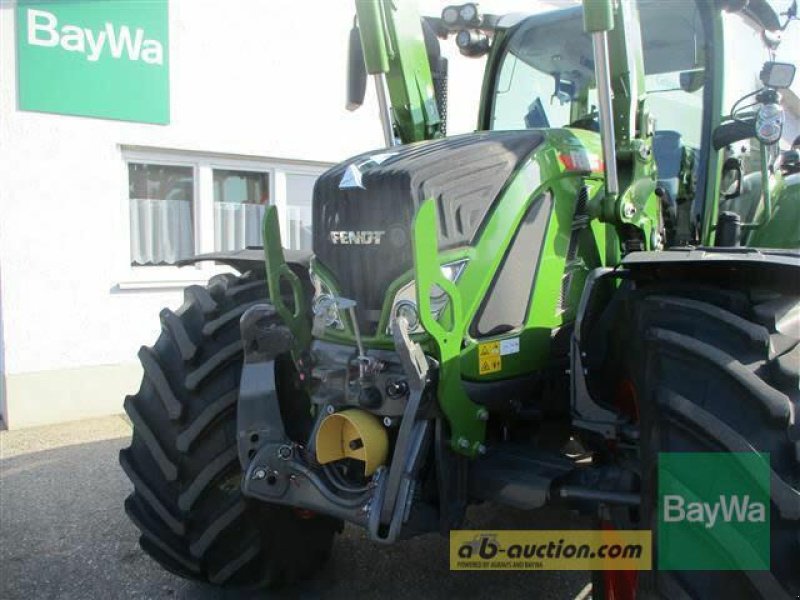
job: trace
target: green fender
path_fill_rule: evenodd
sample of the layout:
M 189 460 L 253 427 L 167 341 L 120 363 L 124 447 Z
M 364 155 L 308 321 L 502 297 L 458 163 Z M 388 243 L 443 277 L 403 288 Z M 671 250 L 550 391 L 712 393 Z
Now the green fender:
M 416 291 L 421 323 L 436 345 L 440 362 L 438 388 L 439 403 L 449 421 L 451 429 L 451 447 L 455 451 L 473 458 L 480 451 L 484 440 L 487 412 L 468 397 L 461 383 L 461 345 L 469 324 L 458 287 L 442 274 L 438 254 L 438 230 L 435 199 L 428 199 L 421 206 L 417 214 L 412 232 L 413 256 L 417 284 Z M 450 322 L 444 325 L 432 316 L 430 301 L 430 291 L 433 285 L 439 286 L 448 296 L 450 303 Z
M 293 334 L 295 355 L 298 351 L 309 347 L 311 340 L 311 328 L 308 316 L 309 306 L 300 278 L 290 269 L 285 260 L 281 239 L 277 207 L 269 206 L 266 211 L 263 223 L 263 234 L 267 281 L 270 300 L 278 313 Z M 293 299 L 292 308 L 287 305 L 281 291 L 281 283 L 284 281 L 288 282 L 292 291 Z

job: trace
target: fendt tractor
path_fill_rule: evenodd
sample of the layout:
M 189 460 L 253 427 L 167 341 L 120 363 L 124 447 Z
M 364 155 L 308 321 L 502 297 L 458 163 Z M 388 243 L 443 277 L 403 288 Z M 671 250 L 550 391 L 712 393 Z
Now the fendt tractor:
M 141 547 L 166 569 L 186 577 L 230 587 L 273 586 L 309 577 L 329 558 L 336 535 L 347 522 L 381 545 L 462 527 L 468 507 L 477 503 L 528 511 L 556 505 L 589 517 L 598 529 L 651 530 L 658 541 L 658 455 L 686 452 L 729 453 L 769 462 L 770 570 L 594 572 L 594 598 L 670 597 L 675 598 L 798 597 L 800 584 L 800 165 L 784 127 L 781 93 L 792 84 L 795 66 L 774 61 L 781 35 L 796 15 L 796 3 L 781 16 L 764 0 L 595 0 L 543 14 L 483 15 L 475 4 L 446 7 L 438 18 L 422 18 L 408 0 L 358 0 L 350 44 L 347 108 L 361 105 L 368 81 L 374 82 L 386 146 L 345 161 L 318 177 L 313 194 L 313 253 L 284 250 L 275 206 L 265 212 L 262 247 L 193 257 L 229 265 L 238 274 L 215 275 L 206 287 L 188 286 L 181 308 L 161 311 L 162 332 L 154 346 L 140 349 L 144 377 L 138 392 L 124 400 L 134 437 L 119 459 L 134 488 L 124 507 L 141 532 Z M 483 57 L 486 64 L 476 132 L 447 137 L 447 65 L 439 41 L 452 36 L 465 57 Z

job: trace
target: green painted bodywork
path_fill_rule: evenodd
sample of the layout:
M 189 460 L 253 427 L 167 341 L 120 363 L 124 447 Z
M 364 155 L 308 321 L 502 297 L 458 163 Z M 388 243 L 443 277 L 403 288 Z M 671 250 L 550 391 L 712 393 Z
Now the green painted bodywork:
M 756 214 L 756 221 L 765 220 L 763 224 L 751 233 L 747 241 L 747 245 L 755 247 L 786 248 L 800 248 L 800 174 L 795 174 L 784 177 L 778 170 L 774 175 L 770 192 L 772 199 L 772 211 L 766 219 L 766 208 L 762 208 L 762 213 Z
M 604 199 L 601 219 L 618 227 L 631 226 L 640 230 L 645 242 L 644 249 L 652 249 L 654 232 L 659 231 L 661 214 L 660 202 L 655 194 L 656 182 L 656 168 L 652 148 L 652 130 L 644 97 L 645 92 L 643 54 L 640 34 L 631 34 L 638 29 L 638 9 L 632 3 L 619 3 L 613 11 L 614 26 L 609 35 L 609 54 L 613 101 L 614 126 L 616 146 L 616 159 L 621 192 L 615 197 L 610 195 Z M 610 2 L 586 2 L 584 10 L 598 10 L 597 5 L 610 4 Z M 616 264 L 619 259 L 619 255 L 607 257 L 611 264 Z
M 438 255 L 438 228 L 436 201 L 428 198 L 420 207 L 417 213 L 412 238 L 416 284 L 416 295 L 421 324 L 432 340 L 436 350 L 435 355 L 439 361 L 438 397 L 440 406 L 451 426 L 451 445 L 470 457 L 478 453 L 485 434 L 485 421 L 479 417 L 486 412 L 468 397 L 463 387 L 461 375 L 460 347 L 466 335 L 469 324 L 461 293 L 456 285 L 441 274 L 440 261 L 435 259 Z M 438 322 L 431 313 L 430 293 L 434 285 L 439 286 L 449 298 L 449 318 Z
M 388 287 L 376 333 L 361 340 L 367 348 L 393 349 L 393 340 L 388 330 L 398 290 L 414 281 L 423 332 L 411 335 L 439 363 L 438 400 L 450 426 L 452 450 L 474 457 L 484 441 L 486 413 L 466 394 L 463 381 L 490 382 L 542 372 L 554 365 L 553 337 L 573 322 L 587 274 L 596 267 L 619 265 L 624 250 L 661 250 L 663 228 L 661 202 L 656 193 L 657 170 L 652 151 L 653 128 L 645 98 L 641 40 L 629 30 L 638 25 L 636 9 L 606 0 L 585 0 L 585 24 L 588 31 L 608 31 L 617 154 L 604 159 L 617 161 L 620 186 L 616 196 L 606 194 L 603 173 L 569 170 L 562 157 L 575 152 L 602 158 L 600 134 L 581 129 L 543 129 L 544 142 L 516 168 L 482 224 L 479 235 L 470 246 L 439 252 L 436 201 L 430 198 L 419 207 L 412 229 L 414 265 Z M 440 136 L 429 69 L 416 12 L 398 12 L 404 4 L 384 0 L 356 0 L 368 71 L 387 74 L 396 129 L 404 142 L 421 141 Z M 529 208 L 549 195 L 552 199 L 545 230 L 537 262 L 524 324 L 509 332 L 475 339 L 472 326 Z M 685 170 L 691 173 L 693 159 L 705 165 L 705 186 L 696 193 L 706 198 L 701 216 L 700 240 L 712 245 L 720 185 L 720 153 L 708 151 L 710 132 L 721 122 L 724 72 L 721 12 L 713 10 L 711 28 L 715 53 L 705 64 L 714 77 L 706 82 L 704 148 L 685 154 Z M 800 246 L 800 184 L 781 179 L 779 174 L 774 177 L 772 213 L 764 226 L 751 235 L 752 244 L 785 247 Z M 283 260 L 275 209 L 268 210 L 265 222 L 267 269 L 271 297 L 277 298 L 282 277 L 288 280 L 295 291 L 294 311 L 279 300 L 275 307 L 294 330 L 304 349 L 311 342 L 307 322 L 300 318 L 299 308 L 307 306 L 299 282 Z M 491 96 L 501 61 L 506 32 L 499 29 L 487 59 L 479 129 L 490 129 Z M 519 338 L 519 350 L 503 356 L 500 370 L 481 374 L 479 366 L 480 344 Z M 572 261 L 568 257 L 580 190 L 585 189 L 588 229 Z M 342 329 L 326 328 L 320 339 L 353 346 L 355 337 L 349 314 L 342 314 Z M 438 320 L 431 315 L 429 293 L 434 284 L 445 290 L 450 301 Z M 324 266 L 312 258 L 311 271 L 338 297 L 337 283 Z M 455 284 L 442 276 L 441 265 L 464 259 L 469 261 Z M 561 298 L 566 277 L 570 277 L 566 298 Z
M 606 31 L 610 31 L 614 27 L 613 6 L 611 2 L 603 1 L 596 1 L 594 2 L 586 2 L 584 5 L 584 29 L 590 33 Z
M 706 58 L 708 67 L 712 69 L 712 76 L 711 85 L 704 112 L 704 126 L 708 132 L 708 137 L 720 124 L 725 113 L 723 88 L 725 68 L 737 68 L 733 65 L 726 65 L 724 59 L 725 52 L 722 17 L 720 12 L 715 11 L 712 23 L 713 38 L 716 50 L 712 56 Z M 714 244 L 716 223 L 718 218 L 718 201 L 720 196 L 721 182 L 722 151 L 717 152 L 709 149 L 706 156 L 705 183 L 705 190 L 698 190 L 704 199 L 701 227 L 700 240 L 702 244 L 710 246 Z
M 384 9 L 383 3 L 372 0 L 357 0 L 356 4 L 359 26 L 359 31 L 364 52 L 364 60 L 368 74 L 388 73 L 390 67 L 383 13 Z
M 440 362 L 438 400 L 450 424 L 453 450 L 473 457 L 483 441 L 484 422 L 480 420 L 480 407 L 467 398 L 462 385 L 462 379 L 487 382 L 521 376 L 545 369 L 552 361 L 550 346 L 553 332 L 572 322 L 586 275 L 593 268 L 607 264 L 606 257 L 620 254 L 609 250 L 620 245 L 615 229 L 595 217 L 590 224 L 594 248 L 583 247 L 571 264 L 566 262 L 578 194 L 583 185 L 588 189 L 587 213 L 596 217 L 602 212 L 603 180 L 600 174 L 567 170 L 559 156 L 578 152 L 598 156 L 601 150 L 598 134 L 579 129 L 554 129 L 545 131 L 545 140 L 517 170 L 497 199 L 477 241 L 471 246 L 440 253 L 437 248 L 437 228 L 434 202 L 428 200 L 418 210 L 413 230 L 414 266 L 391 285 L 385 297 L 376 335 L 362 339 L 366 347 L 388 349 L 393 347 L 392 337 L 387 331 L 395 296 L 399 290 L 410 282 L 415 280 L 420 317 L 426 333 L 412 335 L 426 351 Z M 533 202 L 541 201 L 544 193 L 553 194 L 551 213 L 539 217 L 547 219 L 546 232 L 536 270 L 529 307 L 523 326 L 505 334 L 474 339 L 469 330 L 523 219 Z M 480 375 L 478 365 L 478 344 L 519 337 L 519 353 L 504 356 L 501 371 Z M 429 297 L 421 290 L 429 290 L 434 283 L 449 293 L 450 302 L 437 323 L 430 314 Z M 354 335 L 348 315 L 342 315 L 344 329 L 327 328 L 322 340 L 352 345 Z M 453 284 L 441 275 L 440 265 L 467 258 L 469 262 L 457 283 Z M 338 296 L 337 282 L 322 264 L 312 259 L 311 270 Z M 572 278 L 567 299 L 562 308 L 559 298 L 563 280 L 569 273 Z
M 467 291 L 465 304 L 470 323 L 475 318 L 519 226 L 533 202 L 540 201 L 545 193 L 553 194 L 553 202 L 538 264 L 531 266 L 536 270 L 530 304 L 523 327 L 500 335 L 482 339 L 482 342 L 520 337 L 520 353 L 503 357 L 503 371 L 487 375 L 478 375 L 478 340 L 466 339 L 462 357 L 462 370 L 466 378 L 483 381 L 502 379 L 540 370 L 546 366 L 550 357 L 549 349 L 551 333 L 573 320 L 576 296 L 569 299 L 567 311 L 561 312 L 558 305 L 562 281 L 570 270 L 573 274 L 571 292 L 582 289 L 583 280 L 590 269 L 601 265 L 594 257 L 603 260 L 606 229 L 601 223 L 594 223 L 598 252 L 580 256 L 573 265 L 567 265 L 566 260 L 576 203 L 581 186 L 585 184 L 591 189 L 587 209 L 590 215 L 600 211 L 602 181 L 598 174 L 587 178 L 585 174 L 567 171 L 558 156 L 573 151 L 584 150 L 596 155 L 600 152 L 599 135 L 585 131 L 562 129 L 548 131 L 547 140 L 518 172 L 497 202 L 503 209 L 495 211 L 487 222 L 482 236 L 475 248 L 475 257 L 459 281 L 460 287 Z
M 356 7 L 366 68 L 369 74 L 386 74 L 393 119 L 398 137 L 405 143 L 442 136 L 442 123 L 436 103 L 433 81 L 420 22 L 420 17 L 413 0 L 394 1 L 390 0 L 356 0 Z
M 308 317 L 309 311 L 309 304 L 300 279 L 288 266 L 285 259 L 281 239 L 277 207 L 273 205 L 267 208 L 263 222 L 263 233 L 266 273 L 269 296 L 277 312 L 292 332 L 295 346 L 294 350 L 295 354 L 308 347 L 311 341 L 311 329 Z M 284 281 L 290 285 L 293 299 L 292 306 L 288 306 L 281 291 L 281 286 Z

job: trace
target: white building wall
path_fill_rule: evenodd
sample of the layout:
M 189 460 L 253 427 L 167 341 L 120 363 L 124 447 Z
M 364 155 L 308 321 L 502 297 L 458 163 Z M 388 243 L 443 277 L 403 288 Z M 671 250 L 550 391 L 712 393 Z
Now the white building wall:
M 158 314 L 163 306 L 178 307 L 186 284 L 204 281 L 214 269 L 131 269 L 129 265 L 127 177 L 124 160 L 126 149 L 175 156 L 250 159 L 260 164 L 278 161 L 309 172 L 382 144 L 373 89 L 369 88 L 365 105 L 353 114 L 344 110 L 346 47 L 353 14 L 353 0 L 170 0 L 170 60 L 171 124 L 164 126 L 17 111 L 14 1 L 0 1 L 0 412 L 12 428 L 121 411 L 122 396 L 137 390 L 140 372 L 135 356 L 140 345 L 152 343 L 159 331 Z M 474 129 L 484 61 L 461 58 L 450 40 L 442 49 L 450 58 L 449 133 L 465 132 Z M 544 10 L 576 0 L 484 0 L 482 10 L 497 13 Z M 437 15 L 448 1 L 442 0 L 418 0 L 424 14 Z M 283 172 L 276 172 L 273 184 L 280 205 L 288 184 Z M 784 58 L 796 56 L 797 36 L 783 50 Z M 282 216 L 288 220 L 288 206 L 278 205 Z
M 1 293 L 0 366 L 5 385 L 6 423 L 10 428 L 119 412 L 124 394 L 136 391 L 141 373 L 135 358 L 140 345 L 152 343 L 159 332 L 158 313 L 163 306 L 175 308 L 182 302 L 181 288 L 191 280 L 204 281 L 211 271 L 190 268 L 165 278 L 157 267 L 152 275 L 132 272 L 129 263 L 126 169 L 123 160 L 124 146 L 309 162 L 316 167 L 383 144 L 373 90 L 369 89 L 365 105 L 353 114 L 344 110 L 346 46 L 353 13 L 352 0 L 330 0 L 299 3 L 287 0 L 170 0 L 171 124 L 164 126 L 17 111 L 14 2 L 0 2 L 0 286 Z M 469 131 L 474 127 L 483 62 L 454 57 L 451 61 L 450 132 Z M 520 0 L 496 0 L 498 13 L 531 4 Z M 427 0 L 421 4 L 429 14 L 437 14 L 445 2 Z M 445 54 L 456 55 L 453 43 L 447 43 Z

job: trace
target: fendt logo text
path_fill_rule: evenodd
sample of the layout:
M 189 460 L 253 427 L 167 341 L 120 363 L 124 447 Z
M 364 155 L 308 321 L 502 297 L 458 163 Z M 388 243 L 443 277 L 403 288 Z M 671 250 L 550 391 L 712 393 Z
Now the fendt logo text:
M 146 38 L 145 29 L 137 28 L 132 32 L 127 25 L 116 26 L 108 21 L 102 30 L 97 31 L 71 24 L 59 25 L 56 15 L 44 10 L 27 9 L 27 41 L 29 45 L 47 47 L 59 47 L 68 52 L 83 53 L 89 62 L 97 62 L 106 52 L 116 60 L 124 57 L 133 62 L 142 61 L 147 64 L 162 65 L 164 58 L 163 45 L 158 40 Z
M 332 243 L 338 245 L 342 244 L 363 245 L 380 245 L 385 231 L 331 231 L 329 235 Z
M 690 502 L 678 495 L 665 495 L 663 503 L 663 519 L 665 523 L 673 523 L 685 521 L 693 523 L 701 523 L 707 528 L 713 528 L 720 517 L 724 523 L 739 522 L 762 523 L 766 521 L 766 508 L 763 502 L 752 502 L 749 495 L 739 496 L 726 496 L 720 495 L 716 503 Z

